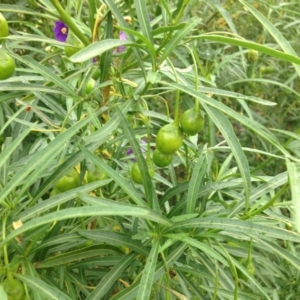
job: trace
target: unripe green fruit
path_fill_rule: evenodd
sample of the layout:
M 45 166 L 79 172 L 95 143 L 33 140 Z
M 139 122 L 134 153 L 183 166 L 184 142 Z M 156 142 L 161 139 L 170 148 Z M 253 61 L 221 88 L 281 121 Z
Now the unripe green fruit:
M 143 182 L 142 174 L 141 173 L 139 167 L 137 163 L 136 163 L 132 166 L 131 173 L 131 177 L 133 181 L 134 182 L 140 184 L 144 183 Z M 155 172 L 152 163 L 148 163 L 147 161 L 148 169 L 150 177 L 151 178 L 153 177 Z
M 56 190 L 62 193 L 80 186 L 80 178 L 78 172 L 74 169 L 71 170 L 71 171 L 57 182 L 54 188 Z
M 77 45 L 71 46 L 66 46 L 65 49 L 65 53 L 67 57 L 70 57 L 76 53 L 80 50 L 83 49 L 83 45 L 82 45 L 78 44 L 80 45 L 75 46 Z
M 164 154 L 172 154 L 176 152 L 181 146 L 183 142 L 183 135 L 182 131 L 179 127 L 174 124 L 168 124 L 159 129 L 156 138 L 156 147 L 158 151 Z
M 1 12 L 0 14 L 0 38 L 3 38 L 8 36 L 9 32 L 8 24 L 5 18 Z M 3 40 L 0 40 L 0 44 L 1 44 Z
M 246 268 L 250 275 L 254 275 L 255 273 L 255 269 L 253 264 L 251 263 L 253 262 L 251 262 L 247 264 L 246 267 Z
M 10 55 L 7 54 L 4 50 L 0 50 L 0 80 L 4 80 L 11 77 L 15 71 L 15 63 L 13 59 Z
M 172 162 L 173 158 L 173 154 L 164 154 L 158 151 L 158 149 L 156 149 L 153 153 L 153 161 L 155 165 L 162 168 L 167 166 Z
M 274 72 L 275 70 L 274 66 L 261 66 L 260 69 L 261 74 L 268 74 Z
M 90 94 L 93 89 L 95 84 L 95 80 L 92 78 L 90 78 L 86 85 L 84 90 L 84 94 Z
M 94 70 L 92 74 L 92 78 L 95 80 L 97 80 L 100 76 L 100 72 L 99 68 L 98 68 Z
M 250 49 L 248 52 L 248 56 L 247 56 L 249 61 L 250 61 L 254 62 L 258 60 L 259 55 L 258 51 L 254 50 L 255 49 Z
M 65 46 L 65 52 L 67 57 L 69 57 L 73 55 L 79 51 L 80 50 L 84 48 L 84 45 L 71 33 L 70 32 L 66 41 L 67 44 L 71 44 L 73 46 Z
M 51 192 L 50 194 L 50 198 L 55 196 L 61 193 L 62 192 L 58 191 L 55 187 Z
M 21 300 L 25 299 L 25 291 L 23 285 L 19 280 L 13 279 L 9 279 L 7 278 L 2 284 L 2 286 L 8 297 L 8 300 Z
M 249 274 L 253 276 L 255 273 L 255 269 L 253 263 L 250 261 L 249 263 L 247 259 L 241 259 L 240 262 L 247 270 Z M 248 280 L 248 277 L 243 273 L 239 270 L 237 270 L 238 276 L 240 278 L 244 280 Z
M 88 172 L 87 175 L 87 182 L 90 183 L 95 181 L 107 179 L 108 177 L 106 173 L 99 169 L 97 169 L 93 172 Z
M 198 109 L 198 111 L 193 108 L 191 108 L 183 113 L 180 120 L 181 127 L 184 133 L 185 133 L 192 136 L 195 135 L 203 128 L 204 124 L 204 120 L 200 111 Z

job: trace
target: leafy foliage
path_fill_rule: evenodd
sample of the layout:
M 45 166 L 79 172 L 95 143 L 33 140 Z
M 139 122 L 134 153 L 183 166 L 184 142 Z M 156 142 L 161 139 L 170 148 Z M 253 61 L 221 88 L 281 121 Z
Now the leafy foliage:
M 15 61 L 16 68 L 9 78 L 0 81 L 0 212 L 1 216 L 0 263 L 0 299 L 13 295 L 7 286 L 20 287 L 19 299 L 274 299 L 300 299 L 299 218 L 300 155 L 299 150 L 299 46 L 294 39 L 299 34 L 297 26 L 297 3 L 277 1 L 256 2 L 242 1 L 134 1 L 86 1 L 30 0 L 1 2 L 0 11 L 7 20 L 9 34 L 0 35 L 1 49 Z M 197 113 L 200 132 L 192 136 L 182 132 L 180 116 L 193 107 Z M 161 167 L 155 167 L 152 160 L 154 150 L 168 158 Z M 171 129 L 162 136 L 156 137 L 162 127 Z M 132 177 L 132 168 L 138 172 L 139 181 Z M 165 147 L 172 150 L 163 154 Z

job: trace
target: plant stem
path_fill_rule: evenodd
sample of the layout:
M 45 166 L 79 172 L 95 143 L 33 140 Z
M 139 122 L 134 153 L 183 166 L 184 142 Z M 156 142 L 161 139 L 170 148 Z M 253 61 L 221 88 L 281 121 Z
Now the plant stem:
M 147 131 L 147 155 L 146 160 L 147 162 L 151 162 L 151 154 L 150 139 L 151 135 L 150 130 L 150 121 L 148 117 L 147 120 L 148 118 Z
M 246 220 L 252 217 L 261 213 L 265 210 L 267 209 L 274 204 L 274 203 L 281 195 L 285 193 L 289 186 L 289 185 L 286 184 L 277 194 L 266 203 L 264 205 L 257 209 L 253 211 L 248 213 L 240 218 L 242 220 Z
M 7 277 L 9 281 L 12 281 L 13 279 L 13 277 L 10 270 L 8 266 L 9 264 L 7 249 L 7 245 L 6 244 L 3 246 L 3 250 L 4 262 L 7 269 Z M 2 240 L 4 241 L 6 237 L 6 226 L 7 216 L 4 216 L 3 220 L 2 235 Z
M 179 124 L 179 106 L 180 94 L 180 90 L 176 90 L 175 108 L 174 117 L 174 122 L 173 122 L 178 128 Z
M 90 31 L 91 29 L 92 33 L 94 28 L 95 22 L 94 16 L 96 15 L 96 5 L 95 0 L 88 0 L 89 8 L 89 21 Z
M 179 127 L 179 106 L 180 94 L 180 90 L 178 89 L 176 90 L 175 103 L 174 121 L 173 124 L 178 127 Z M 170 59 L 167 58 L 167 60 L 172 69 L 177 83 L 179 82 L 177 73 L 175 69 L 175 68 L 170 60 Z
M 90 43 L 88 39 L 81 31 L 72 20 L 70 16 L 66 13 L 61 5 L 58 0 L 50 0 L 53 5 L 56 9 L 60 16 L 62 20 L 70 29 L 78 39 L 80 39 L 83 44 L 87 46 L 87 45 L 91 44 Z
M 250 240 L 250 243 L 248 251 L 248 255 L 246 263 L 249 264 L 252 262 L 252 237 Z
M 184 0 L 184 2 L 183 2 L 179 12 L 173 24 L 177 24 L 180 20 L 183 14 L 184 10 L 188 4 L 189 2 L 189 0 Z

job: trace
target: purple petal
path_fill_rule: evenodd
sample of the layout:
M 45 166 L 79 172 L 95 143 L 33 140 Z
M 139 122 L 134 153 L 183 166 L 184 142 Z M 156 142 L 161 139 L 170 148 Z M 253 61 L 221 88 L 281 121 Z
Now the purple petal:
M 131 148 L 129 149 L 128 149 L 126 153 L 127 153 L 128 157 L 129 156 L 133 154 L 133 149 Z M 141 144 L 147 144 L 147 141 L 144 139 L 142 139 L 141 142 Z M 146 151 L 147 150 L 142 147 L 140 147 L 142 153 L 145 153 Z M 132 161 L 136 161 L 136 160 L 135 158 L 131 158 Z
M 68 33 L 69 29 L 67 25 L 64 22 L 60 21 L 55 21 L 55 26 L 53 30 L 55 39 L 61 42 L 65 42 L 68 36 Z
M 132 148 L 131 148 L 127 150 L 127 154 L 128 156 L 132 154 L 133 154 L 133 152 Z
M 121 31 L 120 30 L 119 39 L 125 41 L 123 40 L 127 40 L 127 38 L 125 32 Z
M 123 41 L 127 40 L 127 38 L 125 32 L 121 31 L 120 31 L 119 35 L 119 39 Z M 124 51 L 126 47 L 124 46 L 120 46 L 112 52 L 114 53 L 114 54 L 122 52 L 124 52 Z

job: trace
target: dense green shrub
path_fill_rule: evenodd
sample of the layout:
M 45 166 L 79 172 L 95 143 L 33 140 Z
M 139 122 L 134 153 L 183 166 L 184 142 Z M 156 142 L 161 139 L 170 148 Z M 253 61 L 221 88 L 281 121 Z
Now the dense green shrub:
M 300 229 L 299 100 L 299 85 L 300 65 L 297 21 L 300 14 L 297 3 L 277 1 L 254 2 L 248 1 L 166 1 L 126 0 L 86 1 L 30 0 L 1 2 L 0 11 L 7 20 L 10 35 L 0 33 L 3 51 L 16 65 L 14 71 L 0 81 L 0 211 L 1 215 L 0 264 L 0 298 L 39 299 L 260 299 L 300 299 L 299 256 Z

